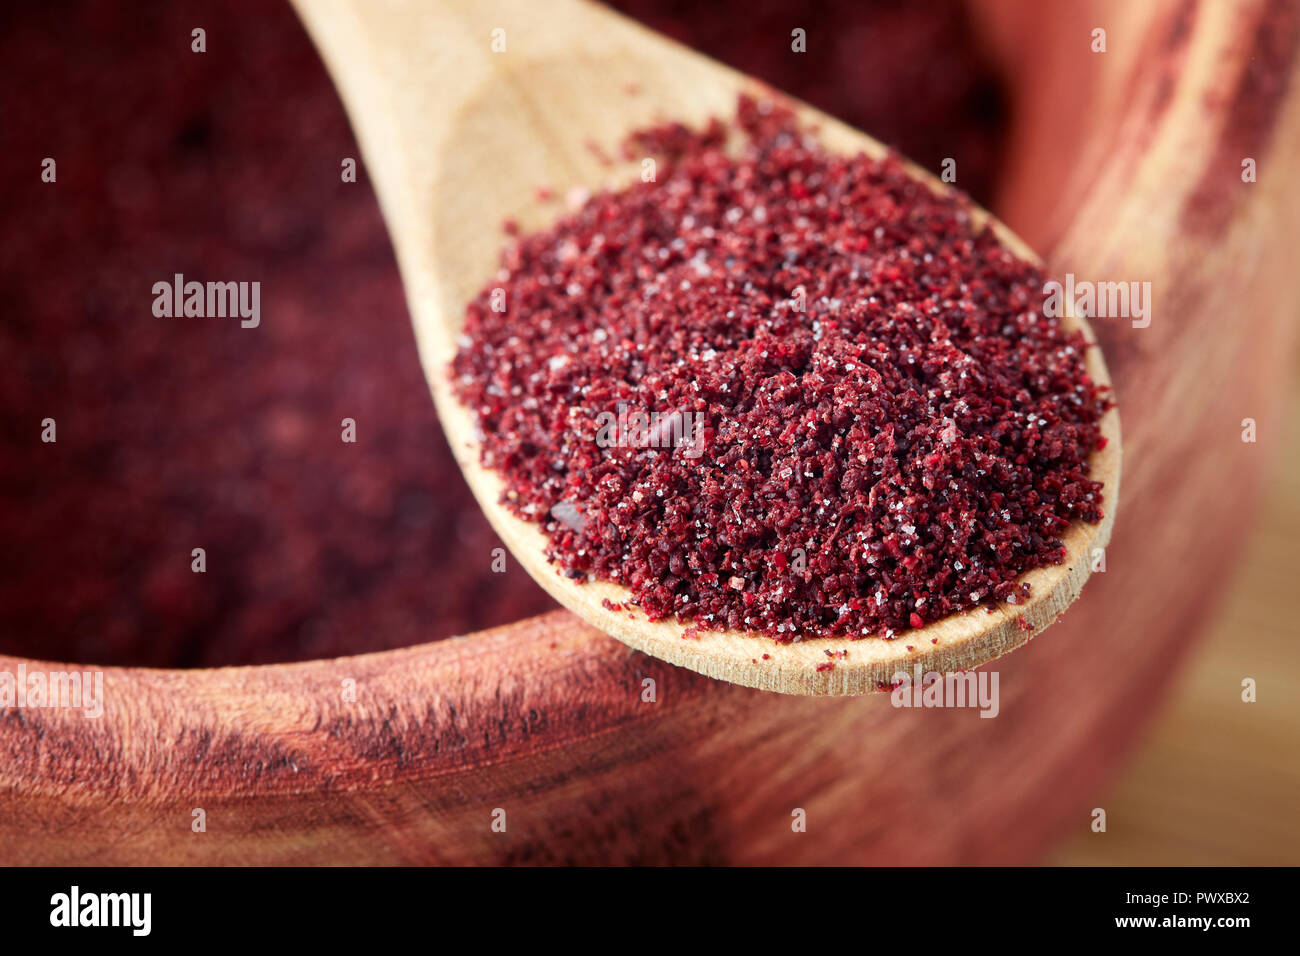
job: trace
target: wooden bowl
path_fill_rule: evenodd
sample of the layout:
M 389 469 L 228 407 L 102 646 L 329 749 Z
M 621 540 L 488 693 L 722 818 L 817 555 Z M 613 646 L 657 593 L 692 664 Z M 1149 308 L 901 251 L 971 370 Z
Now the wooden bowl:
M 887 694 L 861 698 L 792 698 L 715 682 L 629 650 L 562 611 L 462 638 L 379 654 L 293 665 L 186 671 L 104 669 L 105 711 L 97 720 L 67 709 L 0 709 L 0 861 L 22 863 L 983 863 L 1030 862 L 1063 831 L 1085 832 L 1102 783 L 1132 745 L 1230 572 L 1264 456 L 1264 445 L 1241 442 L 1241 419 L 1254 417 L 1266 434 L 1278 404 L 1300 275 L 1288 260 L 1287 235 L 1300 194 L 1286 162 L 1300 144 L 1300 84 L 1257 83 L 1260 68 L 1294 81 L 1294 66 L 1265 38 L 1294 24 L 1263 24 L 1265 5 L 1097 4 L 1063 11 L 1017 0 L 982 10 L 989 40 L 999 50 L 1018 99 L 1006 186 L 997 211 L 1054 265 L 1085 278 L 1152 281 L 1156 307 L 1150 327 L 1096 320 L 1124 410 L 1126 467 L 1120 517 L 1105 564 L 1063 621 L 1025 648 L 999 661 L 999 712 L 990 720 L 969 709 L 897 709 Z M 1087 35 L 1103 23 L 1128 53 L 1090 54 Z M 1244 186 L 1237 167 L 1242 155 L 1258 161 L 1260 181 Z M 46 666 L 0 656 L 0 672 Z M 806 833 L 791 825 L 805 811 Z

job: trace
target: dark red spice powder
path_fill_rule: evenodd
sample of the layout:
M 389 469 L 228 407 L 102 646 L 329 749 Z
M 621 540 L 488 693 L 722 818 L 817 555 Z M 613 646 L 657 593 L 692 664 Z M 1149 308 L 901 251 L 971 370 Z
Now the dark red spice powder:
M 814 4 L 777 0 L 627 0 L 610 0 L 613 7 L 700 51 L 865 131 L 936 173 L 945 159 L 955 160 L 958 186 L 984 203 L 990 198 L 999 164 L 1000 135 L 1006 113 L 1005 96 L 993 66 L 982 53 L 967 3 L 957 0 L 820 0 Z M 796 52 L 793 31 L 803 30 L 804 52 Z
M 676 614 L 701 627 L 757 630 L 783 641 L 832 634 L 891 636 L 972 606 L 1023 598 L 1022 571 L 1062 560 L 1061 536 L 1072 522 L 1101 519 L 1101 487 L 1088 478 L 1088 455 L 1100 445 L 1099 421 L 1109 399 L 1086 375 L 1084 341 L 1041 313 L 1043 275 L 973 224 L 967 200 L 934 194 L 908 174 L 898 160 L 831 156 L 779 106 L 742 99 L 734 127 L 744 135 L 739 156 L 728 155 L 719 121 L 696 133 L 674 123 L 632 136 L 630 151 L 661 155 L 659 181 L 599 194 L 551 229 L 513 242 L 495 279 L 468 307 L 464 343 L 453 363 L 454 386 L 483 429 L 482 461 L 506 480 L 505 504 L 544 527 L 551 559 L 571 578 L 595 577 L 624 584 L 652 620 Z M 602 423 L 619 410 L 702 419 L 702 456 L 633 439 L 611 443 Z M 506 312 L 491 309 L 494 288 L 506 290 Z
M 98 665 L 207 666 L 299 660 L 406 646 L 517 620 L 556 607 L 513 559 L 496 574 L 492 550 L 501 546 L 470 493 L 442 434 L 420 369 L 396 263 L 363 166 L 355 183 L 341 182 L 340 159 L 360 156 L 336 92 L 290 5 L 230 0 L 183 0 L 133 7 L 93 2 L 5 5 L 0 17 L 0 284 L 6 298 L 0 345 L 0 653 Z M 250 330 L 223 319 L 161 319 L 151 313 L 151 285 L 179 271 L 189 279 L 261 281 L 261 326 Z M 190 30 L 207 28 L 208 52 L 192 53 Z M 41 158 L 57 159 L 57 182 L 41 182 Z M 344 417 L 357 421 L 357 443 L 339 440 Z M 45 417 L 57 421 L 57 443 L 40 441 Z M 190 570 L 194 547 L 206 550 L 206 573 Z
M 356 184 L 339 183 L 339 159 L 359 154 L 330 81 L 290 7 L 239 0 L 180 0 L 128 10 L 102 0 L 12 6 L 0 13 L 1 190 L 0 277 L 9 305 L 0 337 L 8 372 L 0 384 L 0 652 L 104 664 L 193 666 L 293 660 L 402 646 L 525 617 L 554 605 L 511 560 L 506 575 L 487 570 L 494 539 L 442 440 L 414 350 L 396 265 L 363 168 Z M 679 0 L 616 0 L 622 10 L 877 135 L 931 167 L 952 155 L 963 187 L 986 196 L 1001 130 L 996 82 L 978 55 L 959 1 L 841 0 L 796 9 L 780 0 L 729 0 L 704 6 Z M 149 284 L 178 270 L 198 279 L 255 279 L 263 281 L 263 327 L 246 333 L 217 322 L 153 320 Z M 355 446 L 338 442 L 339 419 L 357 417 L 361 438 Z M 37 161 L 48 154 L 58 159 L 58 185 L 40 183 Z M 40 420 L 58 419 L 59 444 L 37 447 Z M 199 544 L 209 551 L 206 575 L 191 574 L 188 551 Z M 190 52 L 190 31 L 198 24 L 209 31 L 206 54 Z M 807 29 L 808 54 L 790 50 L 790 29 Z

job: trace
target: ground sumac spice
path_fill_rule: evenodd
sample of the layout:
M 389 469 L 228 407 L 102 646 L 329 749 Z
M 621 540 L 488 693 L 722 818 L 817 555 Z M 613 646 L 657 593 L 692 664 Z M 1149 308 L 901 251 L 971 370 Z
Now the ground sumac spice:
M 609 0 L 615 8 L 684 43 L 858 128 L 936 173 L 946 158 L 955 161 L 958 185 L 982 203 L 990 199 L 999 166 L 1001 135 L 1007 110 L 1000 79 L 978 43 L 968 4 L 955 0 L 821 0 L 813 4 L 773 0 Z M 793 31 L 803 31 L 802 53 Z
M 397 647 L 514 620 L 554 605 L 511 560 L 504 575 L 491 569 L 493 537 L 442 439 L 415 352 L 396 264 L 363 166 L 355 184 L 340 181 L 340 160 L 360 156 L 335 91 L 291 7 L 234 0 L 180 0 L 131 8 L 99 0 L 7 6 L 0 15 L 0 281 L 8 305 L 0 330 L 0 495 L 0 653 L 97 664 L 192 666 L 286 661 Z M 797 11 L 779 0 L 736 0 L 704 5 L 675 0 L 619 0 L 617 7 L 881 137 L 932 168 L 953 156 L 961 185 L 979 195 L 991 178 L 1001 130 L 996 80 L 980 56 L 958 0 L 918 7 L 903 0 L 840 0 Z M 195 278 L 262 281 L 262 326 L 244 331 L 218 321 L 156 319 L 150 312 L 151 284 L 178 271 Z M 355 417 L 361 438 L 352 446 L 338 440 L 341 418 Z M 41 420 L 58 419 L 58 444 L 40 444 Z M 207 573 L 191 573 L 191 548 L 207 549 Z M 57 183 L 40 180 L 43 157 L 57 159 Z M 192 28 L 207 29 L 207 52 L 192 52 Z M 807 30 L 808 53 L 791 50 L 794 27 Z
M 544 527 L 551 557 L 570 578 L 595 577 L 624 584 L 652 620 L 675 614 L 701 627 L 759 630 L 781 641 L 831 634 L 891 636 L 974 605 L 1022 599 L 1021 572 L 1063 559 L 1062 535 L 1072 522 L 1101 518 L 1100 486 L 1088 478 L 1088 455 L 1101 444 L 1099 421 L 1109 399 L 1085 372 L 1083 339 L 1042 314 L 1043 276 L 985 230 L 975 230 L 964 198 L 934 195 L 896 160 L 830 155 L 781 106 L 742 99 L 735 122 L 693 131 L 672 123 L 630 137 L 628 156 L 659 155 L 658 180 L 600 194 L 549 230 L 520 238 L 506 249 L 498 276 L 469 304 L 463 345 L 453 363 L 454 387 L 482 426 L 482 462 L 502 475 L 507 506 Z M 724 140 L 738 130 L 744 145 L 729 154 Z
M 0 653 L 81 664 L 186 667 L 302 660 L 406 646 L 517 620 L 556 606 L 512 559 L 496 574 L 492 550 L 500 546 L 464 482 L 429 401 L 389 240 L 363 166 L 357 183 L 340 179 L 341 159 L 360 156 L 336 92 L 294 12 L 287 4 L 251 4 L 243 0 L 178 0 L 135 8 L 86 0 L 76 3 L 7 5 L 0 13 L 0 279 L 6 302 L 0 341 Z M 152 312 L 151 284 L 179 272 L 198 280 L 261 281 L 261 326 L 252 330 L 219 318 L 157 318 Z M 191 51 L 191 29 L 207 29 L 207 53 Z M 57 181 L 41 180 L 41 158 L 57 159 Z M 357 442 L 340 441 L 343 418 L 356 420 Z M 42 420 L 57 421 L 57 443 L 42 443 Z M 191 549 L 206 549 L 206 572 L 193 573 Z

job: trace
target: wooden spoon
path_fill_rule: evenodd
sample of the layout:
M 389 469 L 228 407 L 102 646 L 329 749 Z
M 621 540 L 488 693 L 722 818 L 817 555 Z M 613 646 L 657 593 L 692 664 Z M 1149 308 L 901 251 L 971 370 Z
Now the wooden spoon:
M 783 645 L 757 633 L 701 631 L 684 639 L 685 623 L 607 610 L 601 601 L 623 604 L 631 595 L 625 588 L 606 582 L 574 583 L 546 562 L 544 534 L 500 505 L 502 481 L 479 465 L 473 416 L 452 396 L 448 372 L 468 301 L 495 271 L 503 241 L 499 225 L 510 217 L 526 229 L 541 227 L 556 211 L 535 198 L 539 185 L 558 191 L 632 180 L 638 168 L 616 177 L 604 157 L 630 130 L 669 118 L 699 125 L 711 116 L 731 116 L 739 92 L 760 92 L 753 81 L 594 4 L 573 0 L 539 3 L 472 0 L 293 0 L 347 107 L 396 250 L 424 367 L 444 429 L 472 490 L 497 533 L 531 575 L 563 605 L 633 648 L 716 678 L 768 690 L 807 695 L 861 694 L 889 685 L 897 672 L 968 670 L 1024 644 L 1076 599 L 1112 529 L 1120 468 L 1119 420 L 1112 409 L 1101 424 L 1109 443 L 1092 460 L 1093 477 L 1104 484 L 1107 516 L 1097 525 L 1076 524 L 1065 536 L 1066 562 L 1024 574 L 1032 595 L 1023 605 L 973 609 L 902 634 L 896 640 L 821 638 Z M 874 140 L 806 106 L 796 107 L 829 149 L 883 156 L 887 150 Z M 1029 261 L 1038 259 L 1023 242 L 981 209 L 976 222 L 988 221 L 1007 245 Z M 1100 348 L 1089 348 L 1087 362 L 1094 381 L 1110 384 Z M 914 174 L 936 191 L 948 188 L 915 166 Z M 1096 340 L 1082 318 L 1066 321 Z

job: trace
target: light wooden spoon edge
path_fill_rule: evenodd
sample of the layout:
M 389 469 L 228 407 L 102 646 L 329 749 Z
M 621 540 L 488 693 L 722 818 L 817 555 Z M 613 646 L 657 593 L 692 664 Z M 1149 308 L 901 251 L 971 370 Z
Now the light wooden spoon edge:
M 1091 477 L 1103 484 L 1105 517 L 1096 526 L 1076 522 L 1064 537 L 1065 563 L 1025 573 L 1032 594 L 1023 604 L 973 609 L 900 634 L 895 639 L 832 637 L 782 644 L 758 633 L 700 630 L 685 638 L 690 621 L 648 621 L 639 609 L 611 611 L 602 602 L 623 605 L 632 597 L 627 589 L 609 582 L 574 583 L 545 560 L 546 538 L 539 525 L 518 518 L 501 504 L 503 481 L 480 465 L 474 417 L 452 394 L 448 369 L 469 297 L 489 281 L 503 243 L 495 230 L 506 217 L 537 229 L 556 215 L 536 200 L 537 185 L 598 187 L 613 175 L 592 145 L 611 151 L 626 133 L 656 118 L 699 123 L 711 115 L 730 116 L 740 92 L 765 93 L 756 82 L 594 4 L 565 0 L 541 5 L 458 2 L 431 5 L 405 0 L 294 0 L 348 108 L 394 242 L 423 364 L 444 430 L 468 484 L 495 531 L 524 568 L 562 605 L 630 647 L 714 678 L 765 690 L 800 695 L 857 695 L 887 688 L 899 672 L 972 670 L 1022 645 L 1053 622 L 1077 598 L 1113 528 L 1121 463 L 1119 411 L 1110 409 L 1100 425 L 1108 444 L 1091 457 Z M 830 150 L 882 156 L 889 151 L 881 143 L 810 107 L 784 97 Z M 1065 326 L 1080 329 L 1091 346 L 1085 359 L 1093 381 L 1110 387 L 1110 378 L 1092 330 L 1084 319 L 1067 315 Z M 971 207 L 977 226 L 987 223 L 1010 249 L 1028 261 L 1041 262 L 1027 245 L 982 208 Z M 911 173 L 936 192 L 949 191 L 931 173 L 907 162 Z M 507 52 L 495 55 L 487 51 L 495 29 L 502 29 Z M 585 117 L 598 128 L 557 128 L 561 122 Z M 432 58 L 420 40 L 431 36 L 443 55 Z M 493 115 L 503 102 L 515 109 L 505 118 Z

